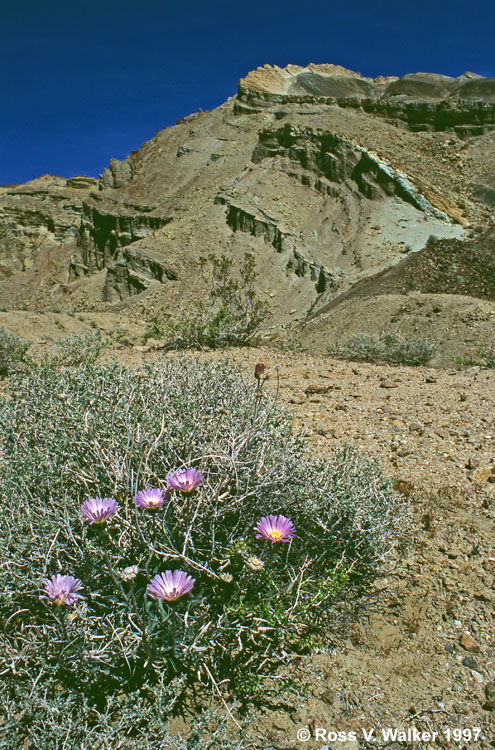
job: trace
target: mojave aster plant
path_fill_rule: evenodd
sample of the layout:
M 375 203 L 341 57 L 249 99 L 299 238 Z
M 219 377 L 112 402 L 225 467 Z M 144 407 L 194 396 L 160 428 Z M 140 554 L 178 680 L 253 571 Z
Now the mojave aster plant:
M 81 700 L 93 706 L 96 698 L 106 710 L 106 698 L 120 709 L 121 686 L 152 693 L 159 679 L 171 684 L 175 697 L 183 689 L 170 682 L 179 675 L 185 690 L 199 673 L 206 680 L 205 664 L 220 684 L 234 690 L 284 656 L 305 647 L 302 637 L 337 621 L 327 615 L 336 598 L 346 597 L 369 580 L 391 545 L 402 510 L 376 465 L 348 449 L 324 460 L 309 458 L 306 444 L 292 433 L 292 423 L 269 398 L 258 399 L 253 382 L 247 384 L 225 364 L 173 358 L 143 370 L 139 377 L 116 364 L 57 369 L 41 367 L 9 384 L 9 398 L 0 398 L 0 451 L 2 456 L 0 556 L 13 563 L 0 567 L 0 621 L 17 611 L 15 624 L 27 645 L 15 676 L 10 667 L 11 643 L 0 627 L 0 673 L 11 682 L 13 696 L 24 674 L 28 693 L 40 706 L 53 685 L 53 663 L 61 666 L 55 679 L 63 681 L 71 695 L 80 688 Z M 113 495 L 123 508 L 109 523 L 115 534 L 84 533 L 80 506 L 73 498 L 83 499 Z M 56 588 L 56 581 L 46 581 L 40 613 L 48 621 L 48 639 L 42 627 L 32 627 L 32 588 L 42 588 L 40 571 L 55 570 L 79 576 L 85 588 Z M 168 477 L 172 501 L 160 510 L 135 510 L 118 499 L 155 483 L 165 490 Z M 83 618 L 72 622 L 66 636 L 61 617 L 90 585 L 92 594 Z M 180 482 L 191 465 L 205 474 L 202 486 Z M 143 736 L 160 709 L 150 701 L 149 713 L 142 718 Z M 40 674 L 45 658 L 48 664 L 34 689 L 31 674 Z M 339 574 L 353 568 L 349 586 Z M 175 630 L 175 652 L 170 651 L 172 626 Z M 196 572 L 194 588 L 185 571 Z M 289 527 L 280 527 L 282 510 Z M 310 571 L 306 560 L 319 560 Z M 23 499 L 29 495 L 29 514 Z

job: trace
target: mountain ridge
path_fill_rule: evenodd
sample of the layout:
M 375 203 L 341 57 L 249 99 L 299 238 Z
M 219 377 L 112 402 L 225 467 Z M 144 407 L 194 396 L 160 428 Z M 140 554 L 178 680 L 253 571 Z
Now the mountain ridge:
M 45 176 L 24 185 L 0 189 L 0 293 L 4 308 L 104 313 L 124 309 L 134 321 L 189 308 L 209 291 L 199 272 L 199 256 L 226 254 L 237 269 L 246 251 L 255 257 L 259 275 L 257 292 L 269 310 L 263 334 L 271 338 L 303 325 L 306 318 L 364 281 L 397 266 L 407 253 L 422 251 L 430 236 L 464 242 L 474 227 L 489 228 L 492 221 L 492 176 L 495 171 L 495 111 L 490 92 L 495 81 L 466 72 L 456 79 L 435 74 L 412 74 L 369 79 L 336 65 L 264 66 L 241 79 L 237 94 L 212 111 L 193 113 L 175 125 L 161 131 L 122 161 L 112 159 L 98 181 L 83 176 L 67 179 Z M 296 91 L 317 83 L 344 92 L 345 96 L 281 93 L 282 89 Z M 470 91 L 470 99 L 432 97 L 431 92 Z M 470 116 L 472 121 L 443 126 L 438 117 L 439 107 L 454 121 Z M 370 86 L 382 93 L 370 97 Z

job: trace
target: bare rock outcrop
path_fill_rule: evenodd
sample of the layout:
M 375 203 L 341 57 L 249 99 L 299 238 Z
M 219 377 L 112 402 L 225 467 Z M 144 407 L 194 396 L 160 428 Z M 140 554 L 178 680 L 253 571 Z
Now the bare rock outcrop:
M 125 298 L 143 291 L 154 281 L 163 282 L 166 278 L 173 279 L 176 275 L 162 262 L 139 249 L 128 247 L 140 240 L 151 235 L 170 221 L 169 217 L 161 215 L 153 207 L 130 205 L 102 200 L 95 194 L 92 199 L 84 204 L 76 244 L 76 251 L 70 258 L 69 281 L 99 272 L 106 268 L 107 274 L 104 290 L 104 299 L 108 301 Z
M 260 133 L 259 141 L 253 153 L 252 160 L 256 163 L 267 157 L 283 156 L 299 162 L 304 168 L 324 176 L 334 182 L 340 183 L 347 179 L 353 180 L 363 195 L 373 200 L 386 195 L 390 196 L 395 195 L 422 211 L 443 221 L 450 222 L 450 217 L 430 203 L 414 185 L 408 177 L 374 153 L 359 145 L 332 133 L 319 133 L 310 128 L 296 129 L 289 124 L 274 131 L 267 130 Z
M 383 117 L 392 123 L 415 131 L 424 130 L 439 131 L 452 130 L 462 137 L 478 135 L 495 129 L 495 79 L 482 77 L 472 73 L 465 73 L 456 78 L 435 73 L 421 73 L 407 74 L 401 78 L 389 77 L 365 78 L 359 74 L 337 66 L 315 65 L 311 64 L 305 68 L 290 66 L 282 70 L 276 66 L 266 66 L 250 73 L 240 81 L 234 111 L 238 114 L 254 113 L 266 110 L 279 111 L 283 105 L 294 106 L 312 104 L 358 108 L 367 113 Z
M 46 175 L 22 185 L 5 188 L 0 195 L 0 279 L 30 268 L 38 254 L 51 245 L 66 244 L 73 243 L 77 236 L 83 212 L 83 201 L 97 185 L 97 179 L 81 176 L 68 179 Z

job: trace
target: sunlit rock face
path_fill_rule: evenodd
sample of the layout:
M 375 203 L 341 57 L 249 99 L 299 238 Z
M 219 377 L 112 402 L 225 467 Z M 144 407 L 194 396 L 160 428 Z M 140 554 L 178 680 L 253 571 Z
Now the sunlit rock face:
M 251 113 L 284 105 L 297 105 L 318 104 L 323 106 L 360 107 L 366 112 L 383 116 L 389 121 L 414 131 L 425 130 L 438 131 L 451 130 L 462 137 L 480 135 L 495 128 L 495 80 L 467 72 L 456 78 L 434 73 L 421 73 L 407 74 L 401 78 L 391 77 L 366 78 L 357 73 L 338 66 L 310 64 L 306 67 L 288 66 L 283 69 L 273 66 L 265 66 L 249 73 L 239 84 L 237 107 L 238 113 Z

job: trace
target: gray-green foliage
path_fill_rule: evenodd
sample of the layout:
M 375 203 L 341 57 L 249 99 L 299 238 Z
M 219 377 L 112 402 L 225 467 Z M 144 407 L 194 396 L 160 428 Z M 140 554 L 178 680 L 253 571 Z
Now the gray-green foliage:
M 0 329 L 0 375 L 7 374 L 14 364 L 24 360 L 29 344 L 17 335 L 4 329 Z
M 56 342 L 56 353 L 49 358 L 49 363 L 44 363 L 53 366 L 75 367 L 84 363 L 95 363 L 106 345 L 99 330 L 95 330 L 84 334 L 72 334 Z
M 145 344 L 150 338 L 164 340 L 164 348 L 173 350 L 214 348 L 245 345 L 250 341 L 264 319 L 266 311 L 255 291 L 256 270 L 254 257 L 250 254 L 246 253 L 239 272 L 239 278 L 234 278 L 232 260 L 226 256 L 218 257 L 212 254 L 200 259 L 203 273 L 207 274 L 210 288 L 207 303 L 200 301 L 195 304 L 191 312 L 168 318 L 158 315 L 153 318 L 143 338 Z
M 18 750 L 24 746 L 32 750 L 62 750 L 147 750 L 246 750 L 253 745 L 242 739 L 248 722 L 244 718 L 241 731 L 233 728 L 227 716 L 220 716 L 214 711 L 205 711 L 195 718 L 188 736 L 171 736 L 168 725 L 172 686 L 153 685 L 153 696 L 143 690 L 128 694 L 108 695 L 104 709 L 99 711 L 83 696 L 73 693 L 65 694 L 56 689 L 41 667 L 31 675 L 29 699 L 24 685 L 9 695 L 2 694 L 2 718 L 0 722 L 0 750 Z M 39 690 L 40 674 L 43 679 Z
M 426 340 L 413 337 L 402 337 L 397 334 L 370 334 L 362 332 L 352 334 L 344 341 L 328 348 L 328 353 L 333 357 L 355 361 L 372 362 L 383 362 L 391 364 L 398 364 L 415 366 L 427 364 L 435 354 L 435 348 L 433 344 Z
M 75 705 L 91 704 L 102 716 L 123 688 L 131 695 L 154 694 L 164 678 L 171 691 L 162 690 L 162 715 L 171 709 L 191 681 L 230 680 L 230 689 L 249 700 L 259 687 L 260 669 L 271 669 L 283 653 L 310 649 L 337 599 L 353 599 L 375 574 L 395 543 L 404 519 L 402 504 L 375 464 L 348 448 L 326 461 L 308 458 L 303 440 L 291 434 L 291 421 L 264 392 L 261 381 L 248 385 L 224 363 L 201 364 L 191 359 L 175 359 L 148 366 L 139 376 L 116 364 L 59 369 L 48 366 L 38 368 L 25 378 L 13 377 L 8 397 L 0 401 L 0 443 L 2 523 L 0 530 L 0 586 L 2 593 L 0 616 L 8 623 L 0 637 L 0 673 L 9 675 L 8 695 L 27 694 L 39 707 L 67 693 Z M 169 503 L 159 512 L 138 511 L 131 499 L 139 488 L 165 486 L 167 473 L 184 465 L 202 469 L 205 480 L 193 496 L 172 495 Z M 176 568 L 185 570 L 197 580 L 193 591 L 172 607 L 159 606 L 146 595 L 146 586 L 154 574 Z M 41 579 L 59 572 L 81 578 L 87 599 L 70 611 L 37 601 Z M 291 545 L 256 541 L 253 528 L 260 518 L 269 514 L 289 516 L 297 530 Z M 100 530 L 84 525 L 79 509 L 84 500 L 97 495 L 117 497 L 122 510 Z M 137 564 L 139 572 L 132 584 L 119 578 L 119 570 Z M 265 563 L 262 571 L 253 570 L 249 559 L 254 555 Z M 151 709 L 141 706 L 137 714 L 145 719 Z
M 459 364 L 469 366 L 476 366 L 485 367 L 490 369 L 495 368 L 495 345 L 483 345 L 479 343 L 475 343 L 476 351 L 477 352 L 476 356 L 462 357 L 458 360 Z

